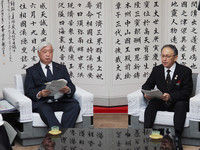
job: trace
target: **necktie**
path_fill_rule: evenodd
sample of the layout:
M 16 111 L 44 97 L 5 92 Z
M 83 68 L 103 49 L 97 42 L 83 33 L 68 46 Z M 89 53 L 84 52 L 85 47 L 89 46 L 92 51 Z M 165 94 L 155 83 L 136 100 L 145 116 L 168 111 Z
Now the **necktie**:
M 167 74 L 166 81 L 168 90 L 171 82 L 170 71 L 172 70 L 167 70 Z
M 45 68 L 47 69 L 47 77 L 50 81 L 53 80 L 53 75 L 48 65 L 47 64 Z

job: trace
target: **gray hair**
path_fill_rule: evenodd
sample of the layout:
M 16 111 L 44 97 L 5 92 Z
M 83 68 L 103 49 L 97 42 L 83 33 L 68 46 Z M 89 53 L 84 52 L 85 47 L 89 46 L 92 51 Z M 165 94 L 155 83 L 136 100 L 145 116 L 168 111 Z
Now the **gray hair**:
M 38 51 L 39 51 L 43 48 L 47 46 L 52 46 L 52 44 L 46 41 L 41 42 L 38 46 Z

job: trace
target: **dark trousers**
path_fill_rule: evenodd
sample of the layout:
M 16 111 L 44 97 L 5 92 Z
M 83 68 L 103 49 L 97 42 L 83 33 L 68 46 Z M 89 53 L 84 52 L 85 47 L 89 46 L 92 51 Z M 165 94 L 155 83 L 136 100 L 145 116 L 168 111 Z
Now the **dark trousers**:
M 174 112 L 174 119 L 173 117 L 174 122 L 174 126 L 175 132 L 177 135 L 177 136 L 181 136 L 181 135 L 183 131 L 186 118 L 186 115 L 189 110 L 189 102 L 187 101 L 179 101 L 174 104 L 169 106 L 165 104 L 163 100 L 157 99 L 153 99 L 151 100 L 150 100 L 148 105 L 145 111 L 144 122 L 144 128 L 152 128 L 154 123 L 157 112 L 158 111 L 167 111 Z
M 4 126 L 3 124 L 1 127 L 0 125 L 0 150 L 12 150 L 12 148 L 10 144 L 8 136 Z
M 58 126 L 61 128 L 72 128 L 74 127 L 78 116 L 80 111 L 80 107 L 78 101 L 76 100 L 72 101 L 61 101 L 50 103 L 45 103 L 41 104 L 38 108 L 37 107 L 34 111 L 39 113 L 41 118 L 48 127 L 57 126 Z M 63 114 L 61 119 L 61 123 L 60 124 L 58 120 L 56 117 L 54 112 L 56 112 L 57 111 L 63 111 Z

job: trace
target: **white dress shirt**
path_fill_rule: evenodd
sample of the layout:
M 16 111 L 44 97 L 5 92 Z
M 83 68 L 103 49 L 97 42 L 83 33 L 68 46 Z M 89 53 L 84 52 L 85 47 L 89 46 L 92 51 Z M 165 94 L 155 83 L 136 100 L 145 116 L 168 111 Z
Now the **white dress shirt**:
M 171 67 L 170 69 L 169 67 L 169 69 L 165 67 L 164 69 L 165 73 L 165 80 L 167 77 L 167 70 L 170 70 L 170 75 L 171 81 L 176 67 L 176 63 L 174 63 Z
M 47 66 L 41 62 L 40 62 L 42 69 L 46 77 L 47 77 L 47 68 L 44 68 Z M 49 64 L 48 64 L 50 71 L 51 69 L 52 75 L 53 73 L 53 69 L 52 62 Z

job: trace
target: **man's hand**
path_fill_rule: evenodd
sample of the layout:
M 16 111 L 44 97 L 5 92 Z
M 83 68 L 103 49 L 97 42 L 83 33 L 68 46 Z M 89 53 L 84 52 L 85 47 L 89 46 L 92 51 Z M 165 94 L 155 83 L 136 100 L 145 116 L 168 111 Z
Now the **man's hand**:
M 71 93 L 70 92 L 70 88 L 67 86 L 64 87 L 59 90 L 59 92 L 67 94 Z
M 151 100 L 153 98 L 150 96 L 146 96 L 148 95 L 144 94 L 144 98 L 148 100 Z
M 170 95 L 171 94 L 165 93 L 159 98 L 166 102 L 170 100 Z M 148 97 L 145 93 L 144 97 L 145 99 L 150 100 L 153 98 L 149 96 Z
M 168 93 L 164 93 L 162 97 L 161 98 L 162 100 L 166 102 L 170 100 L 170 94 Z
M 52 93 L 48 90 L 44 89 L 43 90 L 39 92 L 38 97 L 46 97 L 50 95 L 48 94 Z

